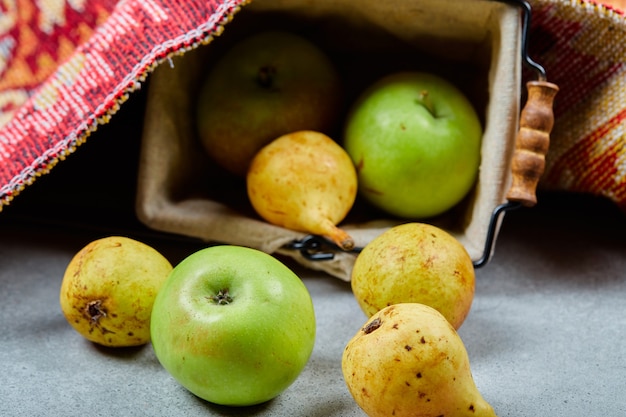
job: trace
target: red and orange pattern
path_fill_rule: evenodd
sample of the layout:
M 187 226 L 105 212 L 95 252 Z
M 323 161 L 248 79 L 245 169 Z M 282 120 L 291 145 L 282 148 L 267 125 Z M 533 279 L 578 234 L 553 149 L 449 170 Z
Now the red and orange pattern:
M 0 0 L 0 211 L 26 186 L 45 173 L 82 143 L 99 124 L 107 123 L 131 92 L 139 88 L 151 69 L 173 54 L 182 53 L 210 40 L 247 0 Z M 531 57 L 546 68 L 549 80 L 560 86 L 560 92 L 555 102 L 555 125 L 545 173 L 540 184 L 543 188 L 589 193 L 608 197 L 626 210 L 626 31 L 625 0 L 607 0 L 603 3 L 586 0 L 530 0 L 533 10 L 530 49 Z
M 31 0 L 0 0 L 0 126 L 5 125 L 17 109 L 22 106 L 39 86 L 55 71 L 59 64 L 68 59 L 75 51 L 77 46 L 87 41 L 91 36 L 95 28 L 109 16 L 118 0 L 80 1 L 53 0 L 35 3 Z
M 529 49 L 535 60 L 545 65 L 549 79 L 561 88 L 554 105 L 555 125 L 552 133 L 551 144 L 546 160 L 546 172 L 540 184 L 541 188 L 594 194 L 606 197 L 614 201 L 626 212 L 626 46 L 626 18 L 623 11 L 625 0 L 614 0 L 606 7 L 591 2 L 542 0 L 535 2 Z
M 85 140 L 100 124 L 107 123 L 131 92 L 139 88 L 150 71 L 161 61 L 176 53 L 181 53 L 211 39 L 247 0 L 120 0 L 116 1 L 58 0 L 2 0 L 0 51 L 0 81 L 11 76 L 14 82 L 5 84 L 0 93 L 6 97 L 0 118 L 4 120 L 0 133 L 0 210 L 39 176 L 46 173 Z

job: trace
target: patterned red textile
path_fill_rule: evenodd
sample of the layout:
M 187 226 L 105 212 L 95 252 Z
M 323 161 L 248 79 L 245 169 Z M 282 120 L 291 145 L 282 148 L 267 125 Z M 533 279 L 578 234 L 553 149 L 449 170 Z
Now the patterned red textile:
M 624 43 L 626 36 L 626 21 L 623 11 L 613 8 L 603 7 L 591 2 L 544 1 L 536 1 L 529 48 L 534 57 L 546 67 L 551 81 L 559 85 L 560 91 L 554 106 L 555 122 L 550 148 L 546 160 L 546 172 L 540 185 L 545 189 L 562 190 L 594 194 L 609 198 L 626 211 L 626 50 Z M 624 5 L 615 0 L 612 5 Z
M 209 40 L 235 14 L 243 0 L 202 0 L 191 1 L 163 0 L 101 0 L 97 1 L 43 0 L 9 0 L 1 2 L 0 33 L 0 157 L 0 208 L 8 203 L 26 186 L 72 152 L 101 124 L 106 123 L 158 63 L 173 53 L 181 53 Z
M 75 149 L 101 124 L 107 123 L 132 92 L 139 88 L 146 77 L 157 65 L 173 54 L 179 54 L 211 40 L 248 0 L 0 0 L 0 210 L 39 176 L 46 173 Z M 540 184 L 543 188 L 590 193 L 607 197 L 626 210 L 626 47 L 626 20 L 617 0 L 609 7 L 596 2 L 579 0 L 532 0 L 533 11 L 529 54 L 546 68 L 549 80 L 560 86 L 560 92 L 555 103 L 555 124 L 545 174 Z

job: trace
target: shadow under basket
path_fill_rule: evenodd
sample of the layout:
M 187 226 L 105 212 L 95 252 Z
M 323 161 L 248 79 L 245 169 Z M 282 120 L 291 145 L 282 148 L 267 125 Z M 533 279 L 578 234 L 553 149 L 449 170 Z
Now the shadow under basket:
M 521 70 L 523 53 L 521 8 L 497 1 L 455 0 L 443 2 L 435 0 L 384 2 L 369 0 L 360 2 L 357 9 L 351 0 L 256 0 L 241 9 L 219 37 L 157 68 L 150 78 L 140 160 L 136 210 L 140 220 L 152 229 L 203 239 L 209 243 L 242 245 L 290 257 L 305 266 L 348 281 L 357 253 L 331 248 L 321 248 L 332 255 L 325 260 L 314 260 L 294 244 L 307 238 L 307 234 L 269 224 L 256 215 L 247 198 L 244 179 L 235 177 L 220 169 L 205 153 L 197 136 L 195 115 L 197 93 L 210 65 L 234 43 L 246 35 L 266 29 L 288 30 L 310 39 L 331 57 L 345 83 L 346 107 L 370 84 L 382 76 L 400 70 L 428 71 L 441 75 L 459 87 L 475 106 L 483 124 L 480 168 L 475 186 L 463 201 L 443 215 L 429 219 L 396 219 L 375 210 L 359 199 L 340 226 L 352 236 L 357 247 L 362 247 L 389 228 L 410 221 L 432 223 L 448 231 L 463 244 L 475 262 L 493 250 L 488 241 L 495 239 L 500 223 L 492 224 L 493 209 L 507 202 L 507 192 L 512 186 L 513 159 L 520 116 Z M 339 125 L 335 138 L 340 142 L 341 130 Z

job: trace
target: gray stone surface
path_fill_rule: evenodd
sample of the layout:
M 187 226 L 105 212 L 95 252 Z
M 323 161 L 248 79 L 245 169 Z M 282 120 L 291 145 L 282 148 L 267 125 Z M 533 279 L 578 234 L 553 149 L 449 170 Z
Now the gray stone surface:
M 492 261 L 477 271 L 476 297 L 470 315 L 459 332 L 468 350 L 476 385 L 500 416 L 626 416 L 626 398 L 623 394 L 626 383 L 626 314 L 626 217 L 606 203 L 569 198 L 507 214 Z M 244 409 L 216 407 L 196 398 L 176 383 L 157 362 L 150 345 L 134 349 L 103 349 L 82 339 L 65 321 L 59 308 L 58 293 L 63 272 L 73 254 L 95 236 L 75 229 L 43 226 L 4 220 L 0 213 L 0 416 L 231 416 L 235 415 L 347 417 L 364 415 L 353 402 L 343 382 L 340 359 L 344 345 L 365 321 L 346 283 L 292 265 L 312 292 L 318 320 L 318 338 L 311 360 L 299 379 L 283 395 L 264 405 Z M 194 243 L 160 239 L 151 242 L 175 263 L 197 247 Z

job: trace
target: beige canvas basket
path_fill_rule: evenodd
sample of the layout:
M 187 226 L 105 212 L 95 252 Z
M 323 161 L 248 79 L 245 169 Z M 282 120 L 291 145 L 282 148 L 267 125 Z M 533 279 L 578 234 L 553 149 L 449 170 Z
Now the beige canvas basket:
M 444 215 L 431 219 L 416 219 L 438 225 L 453 234 L 466 248 L 473 260 L 478 261 L 492 250 L 490 243 L 499 227 L 491 225 L 494 209 L 507 201 L 507 192 L 512 188 L 512 163 L 520 122 L 520 105 L 522 54 L 522 20 L 520 7 L 495 1 L 473 0 L 431 0 L 384 2 L 372 0 L 256 0 L 243 8 L 227 26 L 223 34 L 206 45 L 189 52 L 156 69 L 150 80 L 141 154 L 136 211 L 141 222 L 156 230 L 199 238 L 209 242 L 241 245 L 291 257 L 307 267 L 323 271 L 347 281 L 357 253 L 324 248 L 332 253 L 331 260 L 313 260 L 294 243 L 306 238 L 306 234 L 268 224 L 256 215 L 248 202 L 244 182 L 220 171 L 201 148 L 195 129 L 195 100 L 203 75 L 219 54 L 243 36 L 262 29 L 282 29 L 295 31 L 310 38 L 331 56 L 346 81 L 347 91 L 355 94 L 380 76 L 401 69 L 427 70 L 440 74 L 460 86 L 478 110 L 484 126 L 479 177 L 475 187 L 465 200 Z M 353 210 L 341 225 L 354 239 L 357 246 L 362 247 L 389 227 L 408 221 L 372 215 L 357 202 Z

